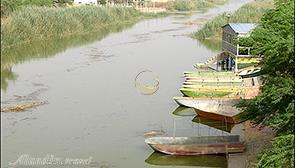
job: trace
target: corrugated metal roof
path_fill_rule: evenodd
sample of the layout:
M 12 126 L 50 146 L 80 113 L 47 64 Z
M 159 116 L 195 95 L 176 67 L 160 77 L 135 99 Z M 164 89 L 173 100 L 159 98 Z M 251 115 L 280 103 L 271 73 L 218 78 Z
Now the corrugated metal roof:
M 252 23 L 229 23 L 229 25 L 235 32 L 240 34 L 241 33 L 247 33 L 252 30 L 256 27 L 256 25 Z

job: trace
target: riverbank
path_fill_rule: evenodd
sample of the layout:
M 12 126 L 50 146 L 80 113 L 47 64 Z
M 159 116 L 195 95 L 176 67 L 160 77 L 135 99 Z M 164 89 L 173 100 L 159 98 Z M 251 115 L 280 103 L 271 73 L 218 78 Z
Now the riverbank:
M 228 22 L 227 17 L 228 13 L 223 13 L 212 20 L 208 22 L 198 31 L 192 34 L 191 37 L 200 40 L 203 44 L 209 48 L 214 50 L 217 51 L 221 50 L 221 31 L 223 30 L 220 28 Z M 253 23 L 258 23 L 264 13 L 267 9 L 273 8 L 273 1 L 271 0 L 259 0 L 252 2 L 243 6 L 239 9 L 230 15 L 229 23 L 230 22 Z

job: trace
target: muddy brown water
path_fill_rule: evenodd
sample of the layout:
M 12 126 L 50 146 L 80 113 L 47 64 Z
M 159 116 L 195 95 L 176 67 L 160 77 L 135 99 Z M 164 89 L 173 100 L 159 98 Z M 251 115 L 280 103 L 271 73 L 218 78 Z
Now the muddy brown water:
M 3 105 L 19 101 L 23 99 L 48 101 L 48 104 L 24 112 L 12 113 L 1 113 L 2 127 L 2 154 L 1 167 L 11 167 L 8 162 L 14 162 L 22 156 L 30 156 L 26 158 L 43 158 L 47 155 L 60 158 L 62 162 L 66 159 L 84 159 L 91 158 L 91 164 L 81 165 L 35 165 L 34 167 L 134 167 L 138 168 L 145 167 L 157 167 L 149 158 L 162 160 L 162 155 L 154 154 L 152 149 L 144 143 L 144 134 L 152 130 L 165 133 L 163 135 L 178 136 L 214 135 L 227 133 L 197 122 L 192 122 L 193 116 L 176 116 L 171 113 L 178 107 L 171 97 L 182 95 L 179 91 L 183 81 L 182 75 L 183 71 L 193 69 L 193 64 L 204 61 L 216 53 L 208 49 L 196 40 L 192 39 L 186 35 L 197 30 L 200 25 L 178 24 L 182 22 L 209 19 L 223 12 L 235 10 L 251 0 L 231 0 L 228 4 L 214 8 L 205 13 L 198 13 L 188 16 L 173 16 L 141 21 L 121 32 L 113 33 L 102 39 L 82 46 L 67 49 L 45 59 L 34 59 L 12 66 L 11 70 L 16 76 L 14 80 L 8 80 L 6 91 L 1 90 L 1 101 Z M 157 74 L 160 82 L 158 91 L 152 95 L 141 95 L 134 86 L 134 79 L 138 73 L 147 69 Z M 197 159 L 193 157 L 175 161 L 174 156 L 172 162 L 168 157 L 164 157 L 165 162 L 160 165 L 167 163 L 168 167 L 175 162 L 175 167 L 188 166 L 204 166 L 217 165 L 221 163 L 220 167 L 226 167 L 231 165 L 224 164 L 225 156 L 211 156 L 204 159 Z M 30 167 L 20 163 L 18 167 Z

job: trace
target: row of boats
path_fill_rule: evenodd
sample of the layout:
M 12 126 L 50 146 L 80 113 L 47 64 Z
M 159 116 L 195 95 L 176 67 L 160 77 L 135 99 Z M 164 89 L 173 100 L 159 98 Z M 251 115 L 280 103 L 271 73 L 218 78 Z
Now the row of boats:
M 231 71 L 223 71 L 219 72 L 213 71 L 188 71 L 184 72 L 184 81 L 180 91 L 184 96 L 173 98 L 178 105 L 185 107 L 193 108 L 198 117 L 213 120 L 220 121 L 231 124 L 236 124 L 241 122 L 239 117 L 241 110 L 235 106 L 242 99 L 250 99 L 256 96 L 259 92 L 259 78 L 253 76 L 257 75 L 260 69 L 244 70 L 238 74 Z M 243 152 L 245 149 L 244 143 L 240 141 L 239 135 L 231 135 L 217 136 L 205 136 L 183 137 L 152 137 L 145 140 L 145 142 L 151 146 L 154 150 L 165 154 L 174 155 L 189 155 L 234 153 Z

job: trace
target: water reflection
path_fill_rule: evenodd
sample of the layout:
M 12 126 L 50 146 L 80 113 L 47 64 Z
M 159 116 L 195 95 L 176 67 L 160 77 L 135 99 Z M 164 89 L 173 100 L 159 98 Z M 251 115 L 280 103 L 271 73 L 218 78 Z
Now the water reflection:
M 192 108 L 183 107 L 179 106 L 173 112 L 173 136 L 221 136 L 230 135 L 230 133 L 234 125 L 235 124 L 224 123 L 226 122 L 208 119 L 203 117 L 197 116 L 194 109 Z
M 213 167 L 226 168 L 228 164 L 226 157 L 226 155 L 204 155 L 186 156 L 166 155 L 161 153 L 155 152 L 154 151 L 145 161 L 145 162 L 151 165 L 168 166 L 185 166 L 204 167 Z
M 13 71 L 12 73 L 12 69 L 11 65 L 10 67 L 8 66 L 4 68 L 3 66 L 3 69 L 1 64 L 1 89 L 6 90 L 8 86 L 8 81 L 15 81 L 17 78 L 17 73 L 16 75 Z
M 211 39 L 206 39 L 202 40 L 197 40 L 208 49 L 216 52 L 220 52 L 222 49 L 221 40 Z
M 106 28 L 100 29 L 100 31 L 89 34 L 85 34 L 77 35 L 65 38 L 54 39 L 38 41 L 34 41 L 34 42 L 5 50 L 1 50 L 1 89 L 5 91 L 7 88 L 10 80 L 16 80 L 17 76 L 12 70 L 12 68 L 14 65 L 33 60 L 44 58 L 48 58 L 53 56 L 64 51 L 69 48 L 74 48 L 83 45 L 91 43 L 95 41 L 100 40 L 107 36 L 109 34 L 113 32 L 119 32 L 132 26 L 134 22 L 125 24 L 121 25 L 118 25 Z
M 200 116 L 196 116 L 192 121 L 196 123 L 198 123 L 206 125 L 210 127 L 216 128 L 216 129 L 228 132 L 230 133 L 232 129 L 234 126 L 234 124 L 226 123 L 222 121 L 218 121 L 205 118 Z
M 196 114 L 195 110 L 193 108 L 189 108 L 180 106 L 178 106 L 173 112 L 174 115 L 181 116 L 195 116 Z

